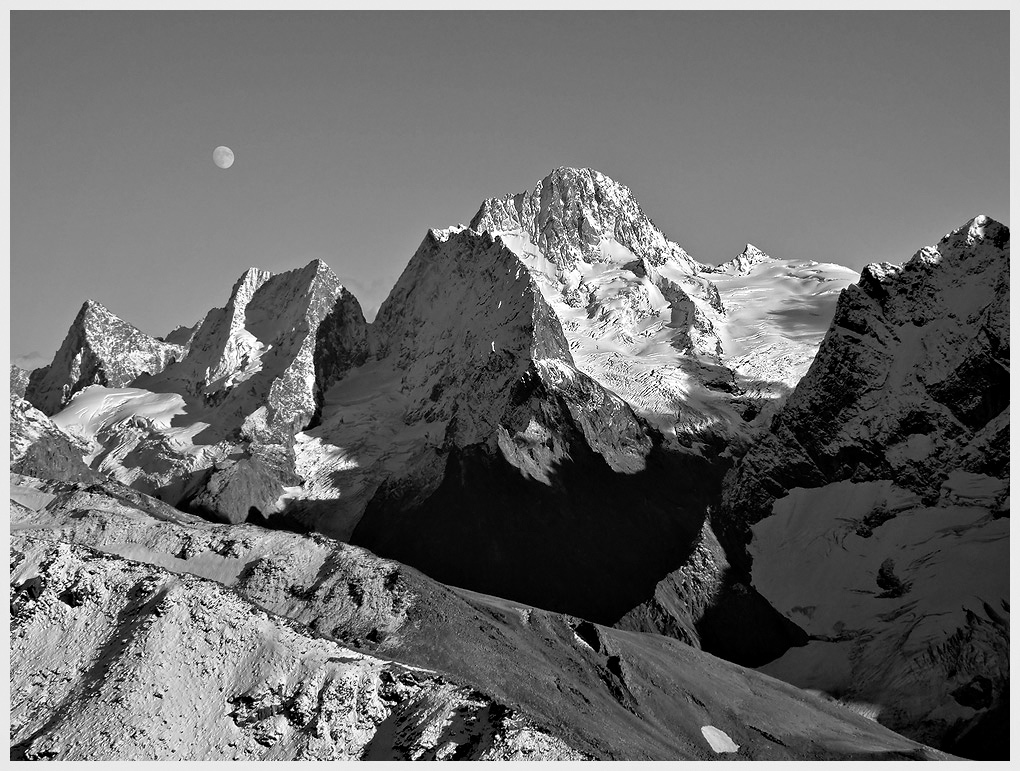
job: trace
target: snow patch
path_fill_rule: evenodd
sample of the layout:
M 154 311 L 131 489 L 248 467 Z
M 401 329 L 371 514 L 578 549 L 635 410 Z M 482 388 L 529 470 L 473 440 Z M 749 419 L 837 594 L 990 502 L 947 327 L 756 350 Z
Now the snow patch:
M 738 752 L 739 747 L 725 732 L 713 726 L 707 725 L 701 727 L 701 732 L 711 747 L 718 754 Z

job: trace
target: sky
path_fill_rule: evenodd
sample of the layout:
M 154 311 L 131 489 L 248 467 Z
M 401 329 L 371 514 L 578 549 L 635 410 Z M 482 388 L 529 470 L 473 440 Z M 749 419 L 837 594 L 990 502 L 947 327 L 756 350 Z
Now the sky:
M 714 264 L 733 257 L 749 241 L 777 258 L 835 262 L 858 269 L 873 261 L 900 262 L 981 212 L 1009 225 L 1009 21 L 1007 12 L 281 12 L 13 12 L 11 16 L 11 360 L 36 366 L 51 360 L 85 298 L 95 299 L 149 335 L 163 335 L 226 302 L 233 282 L 249 266 L 280 272 L 323 258 L 373 315 L 429 228 L 467 223 L 485 198 L 528 190 L 557 166 L 593 167 L 629 187 L 655 224 L 696 258 Z M 237 161 L 226 171 L 212 163 L 217 145 L 232 147 Z

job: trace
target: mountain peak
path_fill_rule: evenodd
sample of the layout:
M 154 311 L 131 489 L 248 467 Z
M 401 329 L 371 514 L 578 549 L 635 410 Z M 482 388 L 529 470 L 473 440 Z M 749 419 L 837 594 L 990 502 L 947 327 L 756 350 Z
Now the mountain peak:
M 117 316 L 96 300 L 89 299 L 83 303 L 52 363 L 33 372 L 25 391 L 25 398 L 44 413 L 51 415 L 63 408 L 75 393 L 90 385 L 97 384 L 116 388 L 125 386 L 143 373 L 154 374 L 163 370 L 167 365 L 183 356 L 185 348 L 149 336 Z
M 971 246 L 987 241 L 1000 248 L 1009 241 L 1009 228 L 984 214 L 979 214 L 960 227 L 946 234 L 939 244 L 952 244 L 960 248 L 965 244 Z
M 596 170 L 558 166 L 528 191 L 485 200 L 468 226 L 478 232 L 487 231 L 495 235 L 514 234 L 526 236 L 557 268 L 568 268 L 582 263 L 595 264 L 614 262 L 621 246 L 634 257 L 648 260 L 651 265 L 677 264 L 685 273 L 695 275 L 700 267 L 687 252 L 666 237 L 645 214 L 630 189 Z
M 774 260 L 769 255 L 750 243 L 747 243 L 743 251 L 730 260 L 708 271 L 714 273 L 729 273 L 736 276 L 749 274 L 755 265 Z

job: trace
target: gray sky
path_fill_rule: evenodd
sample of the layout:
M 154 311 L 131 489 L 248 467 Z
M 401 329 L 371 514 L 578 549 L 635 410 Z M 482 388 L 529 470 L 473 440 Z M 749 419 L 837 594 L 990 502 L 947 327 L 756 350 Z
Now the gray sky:
M 856 268 L 878 259 L 899 262 L 980 212 L 1009 224 L 1009 22 L 1007 12 L 697 12 L 530 12 L 242 13 L 11 13 L 11 352 L 14 357 L 38 351 L 50 359 L 84 299 L 94 298 L 147 333 L 161 335 L 225 302 L 234 279 L 249 265 L 282 272 L 322 257 L 373 313 L 429 228 L 467 222 L 485 197 L 527 190 L 557 165 L 594 167 L 628 186 L 665 234 L 705 263 L 729 259 L 749 241 L 777 257 L 838 262 Z M 219 171 L 210 154 L 221 143 L 237 153 L 233 168 Z

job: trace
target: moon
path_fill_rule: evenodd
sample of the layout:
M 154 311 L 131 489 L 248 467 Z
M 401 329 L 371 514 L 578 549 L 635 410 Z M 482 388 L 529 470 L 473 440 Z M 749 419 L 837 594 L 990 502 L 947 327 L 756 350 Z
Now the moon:
M 213 153 L 213 159 L 216 165 L 222 169 L 227 169 L 234 163 L 234 153 L 229 147 L 223 146 L 218 146 Z

